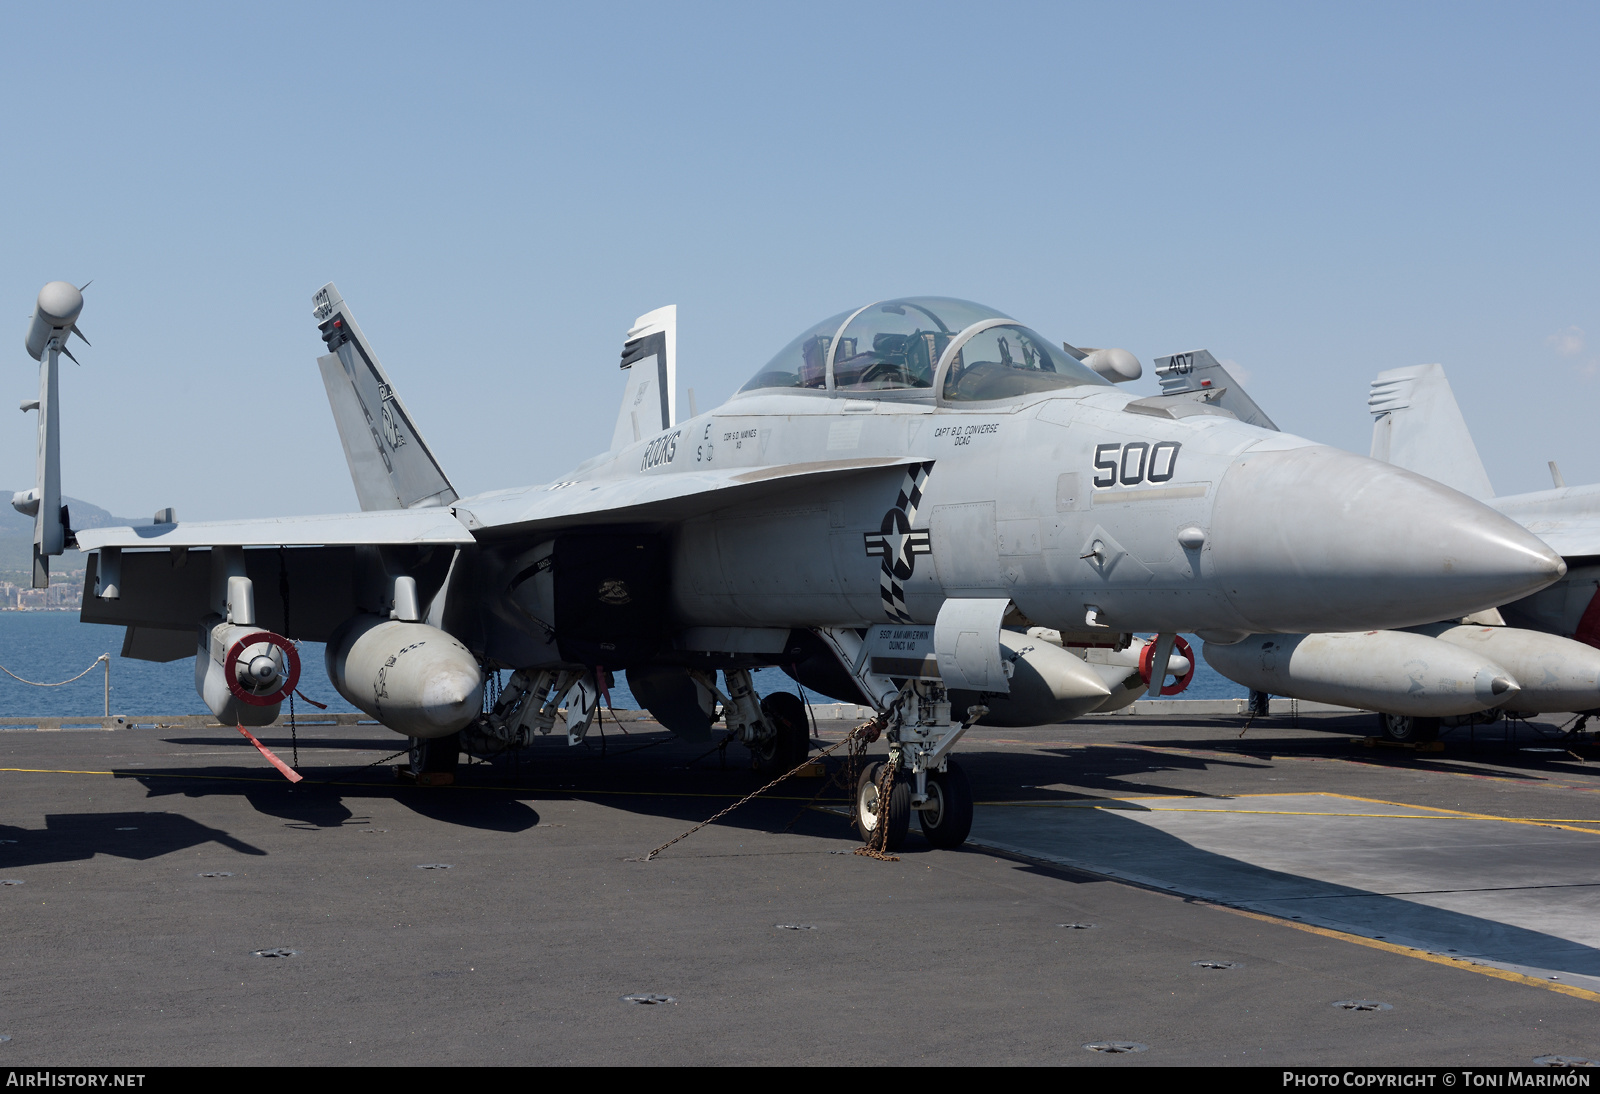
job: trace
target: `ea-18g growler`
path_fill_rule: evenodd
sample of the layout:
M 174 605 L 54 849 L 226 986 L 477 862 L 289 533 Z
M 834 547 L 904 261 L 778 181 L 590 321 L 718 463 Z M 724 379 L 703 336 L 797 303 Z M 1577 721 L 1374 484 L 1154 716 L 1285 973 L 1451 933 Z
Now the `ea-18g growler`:
M 719 408 L 684 418 L 676 404 L 676 309 L 643 315 L 623 342 L 624 396 L 610 448 L 550 483 L 459 497 L 334 285 L 315 293 L 313 314 L 328 351 L 318 362 L 361 505 L 361 513 L 206 523 L 82 531 L 79 544 L 94 551 L 82 619 L 127 626 L 124 655 L 155 660 L 195 657 L 197 689 L 224 723 L 270 723 L 298 678 L 294 639 L 326 642 L 329 679 L 349 702 L 419 744 L 424 767 L 452 764 L 464 739 L 473 750 L 517 747 L 559 725 L 581 742 L 608 673 L 623 669 L 635 698 L 676 735 L 709 740 L 717 710 L 763 768 L 785 769 L 805 759 L 810 739 L 794 695 L 756 695 L 750 670 L 778 665 L 811 690 L 878 709 L 900 776 L 858 788 L 858 823 L 895 847 L 914 813 L 933 845 L 960 844 L 972 820 L 971 793 L 951 750 L 969 725 L 1054 723 L 1176 687 L 1193 668 L 1178 631 L 1221 642 L 1251 634 L 1401 627 L 1460 615 L 1522 596 L 1560 577 L 1563 561 L 1542 542 L 1484 505 L 1406 471 L 1242 421 L 1202 392 L 1140 399 L 1114 385 L 1141 372 L 1131 353 L 1070 347 L 986 306 L 932 296 L 878 301 L 831 317 L 800 333 Z M 485 674 L 512 672 L 491 711 L 482 711 Z

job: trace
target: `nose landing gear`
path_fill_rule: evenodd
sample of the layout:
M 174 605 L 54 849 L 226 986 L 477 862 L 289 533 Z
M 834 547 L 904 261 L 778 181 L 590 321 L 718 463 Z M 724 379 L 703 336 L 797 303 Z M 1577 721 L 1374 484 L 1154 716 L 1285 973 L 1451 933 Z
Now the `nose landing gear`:
M 929 771 L 926 776 L 926 796 L 920 805 L 913 802 L 912 779 L 897 770 L 886 810 L 880 806 L 886 764 L 871 764 L 863 771 L 857 784 L 853 817 L 858 834 L 868 846 L 890 853 L 901 848 L 909 832 L 911 815 L 916 814 L 925 838 L 934 848 L 951 849 L 961 846 L 970 834 L 973 818 L 973 797 L 969 781 L 958 763 L 951 758 L 945 771 Z M 880 817 L 886 829 L 881 843 L 875 843 Z

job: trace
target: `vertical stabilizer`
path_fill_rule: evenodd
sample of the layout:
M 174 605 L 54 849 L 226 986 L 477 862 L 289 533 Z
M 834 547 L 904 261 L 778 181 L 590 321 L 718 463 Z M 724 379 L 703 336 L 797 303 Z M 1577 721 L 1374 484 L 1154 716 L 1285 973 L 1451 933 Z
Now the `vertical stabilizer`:
M 1383 371 L 1371 383 L 1368 408 L 1374 417 L 1371 457 L 1428 477 L 1478 499 L 1493 498 L 1493 489 L 1441 365 L 1430 364 Z
M 640 316 L 627 333 L 620 363 L 628 377 L 611 445 L 612 452 L 649 437 L 676 424 L 676 305 L 669 305 Z
M 459 497 L 421 436 L 404 405 L 334 284 L 330 282 L 313 295 L 314 314 L 323 338 L 331 352 L 319 358 L 318 362 L 362 511 L 449 505 Z
M 1243 387 L 1208 350 L 1204 349 L 1155 358 L 1156 372 L 1164 395 L 1187 394 L 1197 392 L 1216 392 L 1208 400 L 1243 421 L 1259 427 L 1274 430 L 1279 429 L 1245 391 Z

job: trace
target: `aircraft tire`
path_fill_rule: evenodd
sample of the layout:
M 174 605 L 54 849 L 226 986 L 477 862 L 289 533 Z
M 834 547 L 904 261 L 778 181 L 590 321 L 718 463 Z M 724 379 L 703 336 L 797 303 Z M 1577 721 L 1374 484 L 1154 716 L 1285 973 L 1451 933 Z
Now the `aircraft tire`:
M 892 854 L 903 846 L 910 827 L 911 801 L 911 789 L 905 777 L 897 772 L 890 796 L 885 822 L 886 831 L 881 850 Z M 883 764 L 875 763 L 867 766 L 859 778 L 855 798 L 854 820 L 859 836 L 870 846 L 878 818 L 877 781 Z
M 458 766 L 461 745 L 459 732 L 445 737 L 429 739 L 411 738 L 410 769 L 414 775 L 429 774 L 445 774 L 454 775 Z
M 1381 732 L 1386 739 L 1400 743 L 1425 743 L 1437 739 L 1441 725 L 1441 718 L 1380 713 L 1376 715 Z
M 773 692 L 762 699 L 760 705 L 763 716 L 775 732 L 775 736 L 752 747 L 754 765 L 759 772 L 773 775 L 786 773 L 804 761 L 810 752 L 810 729 L 803 703 L 796 694 L 788 692 Z
M 951 849 L 961 846 L 969 836 L 973 820 L 973 796 L 968 779 L 956 761 L 951 759 L 946 772 L 929 772 L 927 784 L 930 798 L 937 802 L 937 807 L 918 810 L 919 820 L 925 838 L 936 848 Z

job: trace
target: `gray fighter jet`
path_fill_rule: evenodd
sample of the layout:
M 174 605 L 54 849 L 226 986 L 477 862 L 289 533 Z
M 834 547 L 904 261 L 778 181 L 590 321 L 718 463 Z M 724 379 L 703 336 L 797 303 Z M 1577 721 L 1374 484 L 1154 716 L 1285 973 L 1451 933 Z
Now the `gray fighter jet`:
M 1136 398 L 1111 384 L 1140 372 L 1126 351 L 1073 349 L 977 303 L 930 297 L 877 301 L 830 317 L 797 335 L 720 408 L 681 419 L 675 402 L 676 312 L 668 307 L 642 317 L 623 342 L 624 395 L 611 446 L 554 482 L 459 497 L 336 288 L 315 293 L 313 314 L 328 352 L 318 360 L 363 511 L 303 518 L 187 523 L 79 532 L 79 544 L 93 552 L 82 619 L 127 627 L 123 655 L 158 660 L 195 657 L 197 689 L 224 723 L 267 724 L 299 676 L 293 640 L 326 641 L 329 678 L 347 700 L 418 743 L 423 771 L 452 765 L 464 738 L 474 750 L 518 747 L 563 721 L 570 742 L 582 740 L 610 671 L 624 669 L 635 697 L 677 735 L 709 740 L 717 707 L 762 767 L 786 770 L 808 754 L 807 725 L 794 695 L 756 696 L 750 670 L 775 664 L 815 691 L 878 709 L 899 776 L 866 772 L 856 795 L 858 825 L 893 848 L 915 814 L 934 845 L 960 844 L 971 822 L 972 795 L 950 750 L 975 719 L 1038 725 L 1114 705 L 1191 667 L 1174 648 L 1180 630 L 1223 642 L 1250 634 L 1400 627 L 1463 614 L 1530 594 L 1564 573 L 1556 551 L 1482 504 L 1410 472 L 1242 421 L 1202 393 Z M 486 673 L 512 671 L 491 710 L 482 711 Z M 1160 636 L 1131 659 L 1134 630 Z
M 1368 407 L 1375 421 L 1371 456 L 1424 475 L 1482 501 L 1535 534 L 1566 559 L 1569 569 L 1563 579 L 1528 597 L 1500 606 L 1499 612 L 1510 625 L 1568 637 L 1600 648 L 1600 483 L 1567 487 L 1553 461 L 1549 464 L 1555 488 L 1516 495 L 1496 495 L 1441 364 L 1432 364 L 1387 370 L 1372 381 Z
M 1600 705 L 1600 564 L 1600 486 L 1565 488 L 1552 464 L 1557 489 L 1497 499 L 1440 364 L 1385 370 L 1372 383 L 1368 406 L 1375 420 L 1371 456 L 1419 473 L 1483 501 L 1523 525 L 1564 556 L 1569 568 L 1562 579 L 1522 599 L 1486 611 L 1402 630 L 1372 629 L 1347 633 L 1254 635 L 1238 644 L 1206 643 L 1204 658 L 1224 675 L 1257 691 L 1375 710 L 1384 735 L 1400 741 L 1432 740 L 1445 721 L 1485 720 L 1506 711 L 1523 714 L 1592 710 Z M 1204 353 L 1162 360 L 1157 369 L 1165 391 L 1207 395 L 1244 418 L 1271 427 L 1271 423 L 1222 365 Z

